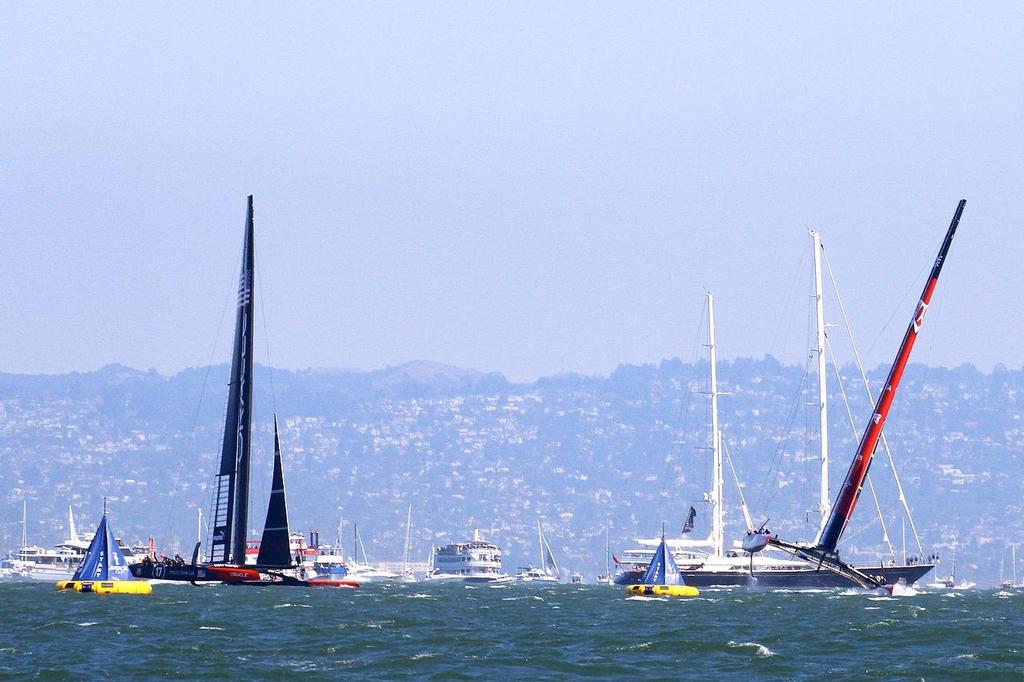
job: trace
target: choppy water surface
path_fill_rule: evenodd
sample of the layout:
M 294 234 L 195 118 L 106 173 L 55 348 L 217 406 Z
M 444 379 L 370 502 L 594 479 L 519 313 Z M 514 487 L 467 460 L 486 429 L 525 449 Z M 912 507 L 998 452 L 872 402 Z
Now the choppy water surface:
M 856 591 L 757 592 L 740 589 L 703 590 L 701 598 L 684 600 L 627 598 L 621 588 L 523 585 L 479 586 L 421 584 L 368 586 L 358 590 L 156 585 L 152 596 L 59 594 L 50 584 L 0 583 L 0 677 L 82 679 L 140 677 L 208 678 L 335 677 L 347 674 L 362 679 L 483 679 L 505 674 L 506 679 L 601 678 L 660 679 L 736 673 L 749 677 L 818 679 L 825 677 L 1003 678 L 1024 676 L 1024 593 L 985 591 L 926 593 L 889 597 Z

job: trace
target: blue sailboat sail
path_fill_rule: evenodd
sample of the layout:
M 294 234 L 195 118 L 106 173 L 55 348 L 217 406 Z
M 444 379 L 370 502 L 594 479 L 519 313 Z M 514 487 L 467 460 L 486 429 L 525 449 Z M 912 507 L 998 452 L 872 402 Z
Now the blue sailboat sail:
M 661 541 L 649 565 L 642 581 L 643 585 L 685 585 L 684 581 L 672 554 L 668 547 L 663 533 Z
M 118 546 L 104 515 L 84 558 L 74 574 L 72 581 L 105 581 L 122 580 L 129 581 L 134 579 L 128 567 L 126 559 Z

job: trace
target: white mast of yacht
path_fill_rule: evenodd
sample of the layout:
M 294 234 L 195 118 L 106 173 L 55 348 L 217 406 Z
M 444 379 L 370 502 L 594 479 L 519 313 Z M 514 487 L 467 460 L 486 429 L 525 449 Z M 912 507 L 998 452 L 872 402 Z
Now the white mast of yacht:
M 713 483 L 710 498 L 712 510 L 712 533 L 713 555 L 719 557 L 724 556 L 724 517 L 723 494 L 723 467 L 718 417 L 718 400 L 715 333 L 713 294 L 710 291 L 706 292 L 708 308 L 709 351 L 710 363 L 710 385 L 709 390 L 711 402 L 713 473 Z
M 907 560 L 906 535 L 905 518 L 901 519 L 902 540 L 903 560 L 903 564 L 907 566 Z
M 68 508 L 69 518 L 69 541 L 74 544 L 78 543 L 79 541 L 74 520 L 72 508 L 70 504 Z
M 829 492 L 828 433 L 827 400 L 825 332 L 821 260 L 821 244 L 819 232 L 809 231 L 812 241 L 815 294 L 816 330 L 816 346 L 814 350 L 817 357 L 819 426 L 820 442 L 820 486 L 819 509 L 819 538 L 827 522 L 831 508 Z
M 606 525 L 605 532 L 606 539 L 605 546 L 606 569 L 603 582 L 607 584 L 613 584 L 610 561 L 609 529 Z
M 412 573 L 409 566 L 411 545 L 410 541 L 411 537 L 411 504 L 409 504 L 407 512 L 405 543 L 403 554 L 403 573 Z
M 537 565 L 540 567 L 541 571 L 546 573 L 546 560 L 544 552 L 544 541 L 542 532 L 540 519 L 538 517 L 537 522 L 538 538 L 540 558 L 540 563 Z
M 713 293 L 706 291 L 708 314 L 708 343 L 704 345 L 709 349 L 710 376 L 709 390 L 700 392 L 711 397 L 711 427 L 712 473 L 711 489 L 704 493 L 704 501 L 709 504 L 711 517 L 711 531 L 707 539 L 693 540 L 679 538 L 667 540 L 666 544 L 675 550 L 687 548 L 707 548 L 711 550 L 709 556 L 720 557 L 724 556 L 724 460 L 718 414 L 718 397 L 729 393 L 718 392 L 717 377 L 717 350 L 716 346 Z M 659 545 L 662 538 L 638 538 L 637 543 L 644 547 L 655 547 Z
M 1016 553 L 1015 555 L 1016 543 L 1012 544 L 1011 545 L 1012 575 L 1012 587 L 1018 587 L 1016 571 Z
M 415 582 L 415 574 L 410 564 L 411 558 L 411 503 L 408 507 L 407 514 L 405 540 L 400 578 L 404 582 Z

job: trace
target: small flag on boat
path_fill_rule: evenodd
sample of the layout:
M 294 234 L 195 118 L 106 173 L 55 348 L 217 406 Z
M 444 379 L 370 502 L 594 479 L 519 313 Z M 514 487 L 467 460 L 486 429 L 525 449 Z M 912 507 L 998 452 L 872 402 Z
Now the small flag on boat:
M 694 527 L 694 522 L 696 514 L 696 509 L 692 506 L 690 506 L 689 512 L 687 517 L 682 528 L 682 534 L 686 534 L 691 532 Z
M 252 277 L 251 273 L 247 271 L 243 271 L 240 276 L 238 292 L 238 306 L 241 307 L 248 304 L 250 302 L 252 295 Z

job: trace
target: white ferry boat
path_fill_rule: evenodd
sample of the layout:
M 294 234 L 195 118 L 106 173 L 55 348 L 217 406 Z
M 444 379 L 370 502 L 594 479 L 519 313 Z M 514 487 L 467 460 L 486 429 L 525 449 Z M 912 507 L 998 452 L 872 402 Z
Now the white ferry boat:
M 474 539 L 469 542 L 448 544 L 441 547 L 435 547 L 431 555 L 431 564 L 426 576 L 426 580 L 460 580 L 466 582 L 481 582 L 494 583 L 511 581 L 512 577 L 502 572 L 502 549 L 491 542 L 482 540 L 478 531 L 474 531 Z

